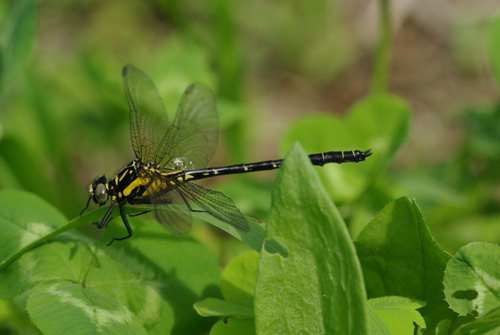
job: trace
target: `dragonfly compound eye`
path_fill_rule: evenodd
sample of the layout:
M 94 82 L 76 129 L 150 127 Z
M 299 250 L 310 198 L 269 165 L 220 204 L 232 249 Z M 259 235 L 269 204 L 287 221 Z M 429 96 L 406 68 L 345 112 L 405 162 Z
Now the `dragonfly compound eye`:
M 94 199 L 100 204 L 102 204 L 106 203 L 108 199 L 108 195 L 106 187 L 104 184 L 100 183 L 95 187 Z

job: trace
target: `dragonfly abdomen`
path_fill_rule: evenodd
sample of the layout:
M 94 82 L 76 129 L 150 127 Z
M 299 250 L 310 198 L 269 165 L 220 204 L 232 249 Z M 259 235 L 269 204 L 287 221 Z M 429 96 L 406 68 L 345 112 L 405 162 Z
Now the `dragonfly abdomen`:
M 243 173 L 270 170 L 280 168 L 282 161 L 281 159 L 245 164 L 241 164 L 222 167 L 209 168 L 196 170 L 183 171 L 183 181 L 195 180 L 222 175 Z M 352 151 L 334 151 L 309 155 L 312 165 L 322 166 L 329 163 L 359 162 L 366 160 L 364 159 L 372 154 L 370 150 L 365 151 L 356 150 Z

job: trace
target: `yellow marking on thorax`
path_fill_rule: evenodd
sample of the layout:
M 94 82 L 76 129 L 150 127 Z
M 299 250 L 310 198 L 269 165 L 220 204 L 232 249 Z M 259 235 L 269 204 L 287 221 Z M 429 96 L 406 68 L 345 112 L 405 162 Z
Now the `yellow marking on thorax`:
M 185 173 L 184 180 L 193 179 L 194 177 L 194 176 L 187 174 L 186 175 Z
M 143 182 L 141 178 L 137 178 L 129 184 L 123 191 L 124 198 L 130 195 L 134 189 L 135 189 L 143 185 Z
M 118 180 L 117 182 L 116 180 L 117 176 L 115 179 L 115 183 L 117 184 L 123 180 L 123 178 L 128 174 L 126 173 L 122 173 L 122 174 Z M 132 172 L 132 170 L 129 170 L 129 172 Z

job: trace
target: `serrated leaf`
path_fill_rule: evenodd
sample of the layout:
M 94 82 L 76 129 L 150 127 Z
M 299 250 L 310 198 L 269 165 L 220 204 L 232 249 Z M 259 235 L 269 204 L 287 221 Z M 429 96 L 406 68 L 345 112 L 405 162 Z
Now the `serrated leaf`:
M 367 301 L 373 309 L 380 317 L 391 331 L 392 334 L 403 335 L 414 335 L 414 322 L 422 328 L 425 328 L 425 322 L 421 315 L 417 310 L 426 304 L 409 298 L 393 296 L 389 297 L 384 297 L 371 299 Z
M 358 254 L 363 270 L 367 293 L 370 298 L 395 295 L 407 297 L 426 302 L 426 306 L 421 309 L 421 313 L 427 320 L 427 327 L 433 329 L 439 321 L 446 318 L 451 319 L 456 317 L 449 309 L 444 300 L 442 281 L 446 264 L 450 257 L 434 240 L 420 210 L 415 203 L 404 196 L 386 205 L 359 235 L 355 243 Z
M 260 256 L 255 295 L 255 310 L 257 335 L 270 334 L 367 334 L 367 326 L 366 301 L 360 268 L 353 245 L 341 217 L 320 183 L 319 178 L 302 148 L 295 144 L 287 156 L 278 174 L 273 193 L 273 200 L 266 232 L 266 239 L 274 238 L 286 245 L 288 256 L 271 253 L 264 247 Z
M 343 164 L 339 166 L 335 164 L 329 164 L 317 170 L 326 189 L 331 197 L 337 201 L 349 202 L 359 198 L 369 182 L 384 169 L 387 168 L 394 154 L 407 137 L 410 121 L 409 107 L 403 100 L 396 96 L 388 94 L 378 94 L 369 96 L 355 104 L 350 110 L 346 117 L 342 118 L 324 114 L 311 116 L 300 119 L 291 126 L 283 141 L 282 148 L 289 148 L 294 141 L 299 141 L 309 154 L 323 151 L 346 150 L 363 150 L 372 149 L 373 153 L 366 161 L 359 164 Z
M 500 262 L 500 246 L 482 242 L 475 242 L 462 247 L 447 264 L 444 281 L 446 300 L 452 309 L 462 316 L 471 313 L 481 316 L 500 306 L 500 269 L 498 265 Z

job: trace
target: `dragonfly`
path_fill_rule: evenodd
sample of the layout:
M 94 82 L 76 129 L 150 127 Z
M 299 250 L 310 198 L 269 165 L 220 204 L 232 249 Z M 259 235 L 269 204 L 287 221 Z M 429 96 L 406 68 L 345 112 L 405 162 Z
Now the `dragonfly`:
M 150 205 L 157 221 L 170 232 L 175 235 L 183 235 L 190 231 L 193 212 L 204 212 L 245 232 L 249 231 L 249 224 L 232 200 L 221 192 L 205 188 L 192 181 L 223 175 L 278 169 L 281 165 L 282 159 L 218 167 L 206 168 L 217 147 L 219 123 L 214 94 L 207 86 L 201 83 L 191 84 L 182 95 L 175 118 L 170 125 L 163 102 L 153 82 L 144 72 L 132 65 L 126 65 L 122 71 L 125 92 L 130 112 L 130 135 L 135 158 L 112 178 L 108 180 L 105 175 L 97 176 L 89 185 L 89 197 L 86 205 L 81 214 L 88 208 L 91 200 L 100 206 L 110 203 L 109 208 L 100 222 L 96 222 L 97 228 L 103 228 L 110 220 L 114 207 L 118 205 L 121 217 L 128 234 L 122 237 L 115 237 L 109 244 L 116 240 L 124 240 L 132 236 L 133 232 L 124 209 L 124 205 Z M 319 166 L 329 163 L 360 162 L 372 154 L 371 150 L 364 151 L 354 150 L 350 151 L 333 151 L 309 155 L 312 164 Z

